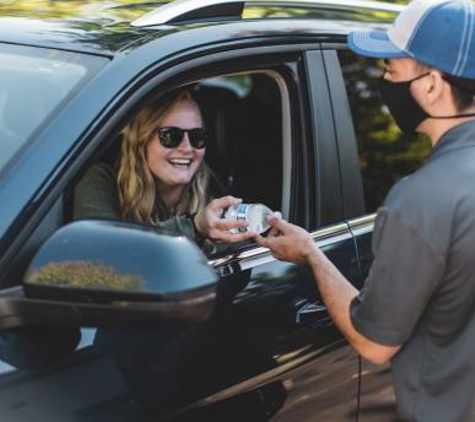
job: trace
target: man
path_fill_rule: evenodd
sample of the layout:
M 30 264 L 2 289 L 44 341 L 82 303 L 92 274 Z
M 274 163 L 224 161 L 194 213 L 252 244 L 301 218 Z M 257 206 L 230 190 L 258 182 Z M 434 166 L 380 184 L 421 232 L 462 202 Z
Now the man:
M 266 238 L 256 238 L 261 245 L 270 248 L 277 258 L 310 267 L 327 308 L 336 325 L 355 349 L 365 358 L 378 364 L 391 361 L 400 418 L 409 421 L 475 421 L 475 119 L 475 6 L 470 0 L 414 0 L 400 15 L 387 32 L 352 33 L 349 37 L 349 47 L 358 54 L 385 59 L 387 67 L 381 85 L 381 95 L 402 131 L 426 133 L 431 139 L 433 150 L 426 164 L 417 172 L 395 185 L 377 214 L 373 239 L 374 262 L 363 290 L 359 293 L 332 264 L 315 245 L 305 230 L 275 218 L 271 219 L 272 233 Z

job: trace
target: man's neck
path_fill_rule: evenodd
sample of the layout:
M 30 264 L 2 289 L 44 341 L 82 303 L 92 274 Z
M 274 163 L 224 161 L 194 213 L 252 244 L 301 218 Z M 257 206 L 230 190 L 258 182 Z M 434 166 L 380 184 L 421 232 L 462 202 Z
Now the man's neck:
M 444 134 L 454 127 L 471 120 L 475 120 L 475 117 L 467 117 L 465 118 L 441 119 L 436 119 L 430 118 L 425 121 L 420 131 L 428 135 L 431 141 L 432 146 L 434 148 Z M 475 113 L 475 110 L 470 110 L 463 113 L 464 114 Z

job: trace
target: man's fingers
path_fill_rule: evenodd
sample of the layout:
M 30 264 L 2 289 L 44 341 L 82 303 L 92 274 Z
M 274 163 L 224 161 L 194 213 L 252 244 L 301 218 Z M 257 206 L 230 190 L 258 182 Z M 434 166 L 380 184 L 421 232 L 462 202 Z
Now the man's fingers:
M 291 232 L 294 225 L 282 219 L 278 218 L 275 216 L 271 216 L 268 218 L 268 222 L 271 227 L 284 234 L 288 233 L 290 230 Z
M 268 239 L 264 237 L 259 234 L 255 233 L 253 237 L 253 238 L 259 246 L 266 248 L 268 248 Z
M 273 226 L 267 235 L 267 237 L 276 237 L 280 235 L 282 233 L 276 228 L 274 227 Z

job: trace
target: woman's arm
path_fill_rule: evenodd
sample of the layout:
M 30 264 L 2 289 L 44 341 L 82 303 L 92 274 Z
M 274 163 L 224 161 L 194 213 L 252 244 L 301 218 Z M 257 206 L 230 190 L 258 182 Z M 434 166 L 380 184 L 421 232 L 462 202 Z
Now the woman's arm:
M 76 187 L 74 194 L 74 207 L 73 216 L 75 220 L 85 218 L 101 218 L 115 220 L 123 220 L 120 210 L 120 204 L 115 177 L 115 173 L 111 166 L 101 163 L 91 167 Z M 185 236 L 195 241 L 195 234 L 193 225 L 191 219 L 187 216 L 177 216 L 158 223 L 152 227 L 157 233 L 174 236 Z
M 153 226 L 157 233 L 173 236 L 184 236 L 202 245 L 205 238 L 215 242 L 223 242 L 236 243 L 252 238 L 252 234 L 247 232 L 235 234 L 229 233 L 229 229 L 247 226 L 242 222 L 228 222 L 220 218 L 223 209 L 241 202 L 238 198 L 227 196 L 212 201 L 202 210 L 194 216 L 176 216 L 160 222 Z M 74 198 L 74 219 L 89 218 L 103 218 L 115 220 L 122 220 L 114 171 L 108 164 L 97 164 L 91 167 L 76 187 Z

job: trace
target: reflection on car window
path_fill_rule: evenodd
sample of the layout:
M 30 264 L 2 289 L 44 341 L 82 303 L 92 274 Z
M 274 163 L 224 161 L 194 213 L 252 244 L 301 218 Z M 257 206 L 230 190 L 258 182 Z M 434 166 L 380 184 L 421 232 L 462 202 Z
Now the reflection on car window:
M 4 374 L 15 370 L 16 369 L 12 366 L 8 364 L 1 360 L 0 361 L 0 374 Z
M 34 132 L 87 75 L 97 68 L 102 59 L 80 55 L 75 53 L 21 46 L 0 44 L 0 172 L 9 161 Z
M 249 19 L 270 18 L 277 19 L 281 18 L 308 19 L 339 20 L 353 20 L 373 22 L 393 22 L 397 14 L 391 11 L 371 10 L 362 8 L 348 9 L 346 10 L 329 7 L 316 7 L 310 3 L 306 6 L 300 3 L 298 8 L 291 5 L 276 5 L 275 7 L 247 4 L 242 15 L 243 19 Z
M 362 174 L 366 206 L 367 212 L 373 212 L 381 205 L 391 186 L 403 177 L 415 171 L 420 167 L 430 151 L 430 142 L 428 138 L 422 135 L 414 136 L 405 135 L 399 130 L 386 107 L 382 104 L 378 91 L 378 81 L 382 74 L 381 64 L 378 60 L 357 56 L 348 51 L 340 51 L 339 55 L 348 95 L 358 144 L 359 162 Z

